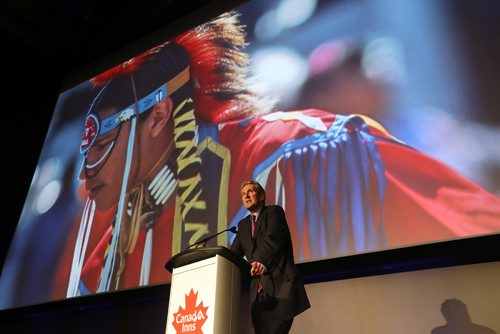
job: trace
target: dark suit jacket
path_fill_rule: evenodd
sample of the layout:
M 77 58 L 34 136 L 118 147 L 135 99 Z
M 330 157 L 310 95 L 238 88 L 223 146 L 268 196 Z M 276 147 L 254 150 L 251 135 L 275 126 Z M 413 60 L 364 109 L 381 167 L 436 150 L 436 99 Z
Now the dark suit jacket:
M 258 281 L 262 283 L 264 293 L 275 300 L 274 312 L 276 316 L 284 320 L 292 318 L 310 307 L 306 292 L 294 262 L 291 238 L 284 211 L 280 206 L 264 206 L 258 215 L 253 239 L 251 235 L 251 221 L 249 215 L 238 223 L 238 233 L 230 249 L 240 256 L 245 255 L 249 262 L 257 261 L 265 265 L 268 271 L 260 279 L 256 278 L 251 280 L 250 291 L 251 303 L 255 302 L 257 295 Z

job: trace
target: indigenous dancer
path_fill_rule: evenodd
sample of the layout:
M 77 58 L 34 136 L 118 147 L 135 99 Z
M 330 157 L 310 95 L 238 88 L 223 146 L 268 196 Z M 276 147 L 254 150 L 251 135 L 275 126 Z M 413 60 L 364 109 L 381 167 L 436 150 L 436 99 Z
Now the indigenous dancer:
M 281 205 L 286 210 L 296 261 L 303 261 L 458 237 L 498 232 L 500 228 L 500 200 L 443 164 L 417 151 L 392 136 L 374 120 L 362 115 L 341 116 L 314 109 L 282 112 L 273 109 L 273 101 L 251 90 L 247 73 L 248 56 L 241 50 L 245 45 L 243 29 L 233 12 L 221 16 L 114 68 L 91 80 L 96 89 L 96 95 L 87 113 L 80 151 L 84 158 L 80 177 L 85 185 L 87 197 L 75 236 L 70 242 L 72 258 L 64 279 L 69 283 L 65 292 L 67 296 L 108 291 L 167 281 L 169 277 L 164 265 L 168 259 L 202 237 L 235 225 L 248 213 L 240 201 L 239 186 L 243 180 L 256 179 L 266 190 L 268 203 Z M 222 245 L 231 244 L 226 235 L 220 235 L 216 242 Z

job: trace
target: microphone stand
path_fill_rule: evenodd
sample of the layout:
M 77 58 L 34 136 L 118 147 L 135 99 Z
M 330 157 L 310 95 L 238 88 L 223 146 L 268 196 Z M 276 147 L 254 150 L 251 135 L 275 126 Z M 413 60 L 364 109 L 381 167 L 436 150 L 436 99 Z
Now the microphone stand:
M 237 227 L 233 226 L 233 227 L 223 230 L 215 234 L 211 235 L 192 244 L 187 247 L 186 250 L 193 248 L 197 248 L 201 246 L 202 247 L 206 247 L 207 242 L 212 239 L 221 234 L 225 232 L 231 232 L 236 234 L 238 232 Z

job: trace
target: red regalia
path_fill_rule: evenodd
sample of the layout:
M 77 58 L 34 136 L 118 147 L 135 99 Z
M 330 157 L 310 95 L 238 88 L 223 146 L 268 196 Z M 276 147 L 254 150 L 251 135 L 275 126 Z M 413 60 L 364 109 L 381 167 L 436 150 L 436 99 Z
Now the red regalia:
M 122 266 L 118 288 L 138 287 L 146 271 L 148 285 L 168 281 L 170 275 L 163 267 L 169 258 L 200 238 L 237 224 L 247 213 L 240 201 L 239 185 L 245 180 L 255 179 L 266 188 L 267 202 L 279 204 L 285 209 L 293 241 L 296 261 L 304 261 L 460 237 L 498 232 L 500 228 L 500 199 L 460 175 L 452 169 L 399 141 L 373 120 L 360 115 L 342 116 L 315 109 L 287 112 L 272 112 L 245 88 L 244 67 L 248 60 L 238 49 L 244 45 L 241 27 L 236 24 L 235 17 L 229 15 L 215 20 L 200 29 L 194 29 L 173 40 L 187 50 L 190 58 L 189 76 L 194 88 L 191 98 L 184 100 L 193 103 L 176 120 L 176 129 L 193 125 L 189 143 L 183 146 L 176 142 L 179 156 L 185 152 L 181 148 L 191 146 L 195 152 L 189 153 L 201 164 L 198 172 L 190 180 L 176 174 L 179 183 L 154 219 L 145 225 L 141 223 L 133 249 L 119 259 Z M 116 206 L 104 213 L 95 213 L 78 283 L 80 293 L 98 292 L 101 276 L 116 269 L 104 268 L 117 211 Z M 200 196 L 198 204 L 200 214 L 190 216 L 187 191 L 195 189 L 183 184 L 196 177 Z M 68 269 L 60 269 L 60 282 L 68 282 Z M 230 241 L 224 234 L 213 242 L 227 246 Z M 78 239 L 76 230 L 68 243 L 70 250 Z M 142 69 L 131 61 L 126 63 L 134 72 Z M 62 262 L 62 268 L 70 268 L 70 258 Z M 114 69 L 104 76 L 108 79 L 118 72 Z M 176 141 L 183 138 L 184 133 L 175 133 Z M 212 42 L 226 37 L 225 44 Z M 136 59 L 150 61 L 147 54 Z M 224 50 L 221 45 L 232 45 L 231 50 Z M 152 231 L 150 239 L 146 236 L 148 228 Z M 180 160 L 173 163 L 179 170 Z M 141 102 L 144 97 L 140 96 L 135 99 Z M 145 257 L 149 265 L 144 266 Z

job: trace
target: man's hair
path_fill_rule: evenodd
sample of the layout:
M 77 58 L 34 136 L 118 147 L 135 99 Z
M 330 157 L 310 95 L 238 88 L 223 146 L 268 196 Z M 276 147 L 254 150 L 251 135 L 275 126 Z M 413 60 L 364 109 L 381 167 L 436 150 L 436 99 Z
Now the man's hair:
M 248 181 L 243 182 L 240 187 L 240 191 L 241 190 L 247 185 L 253 185 L 256 190 L 258 195 L 263 194 L 264 196 L 264 200 L 263 198 L 262 204 L 265 204 L 266 195 L 265 190 L 257 181 L 252 180 L 248 180 Z

